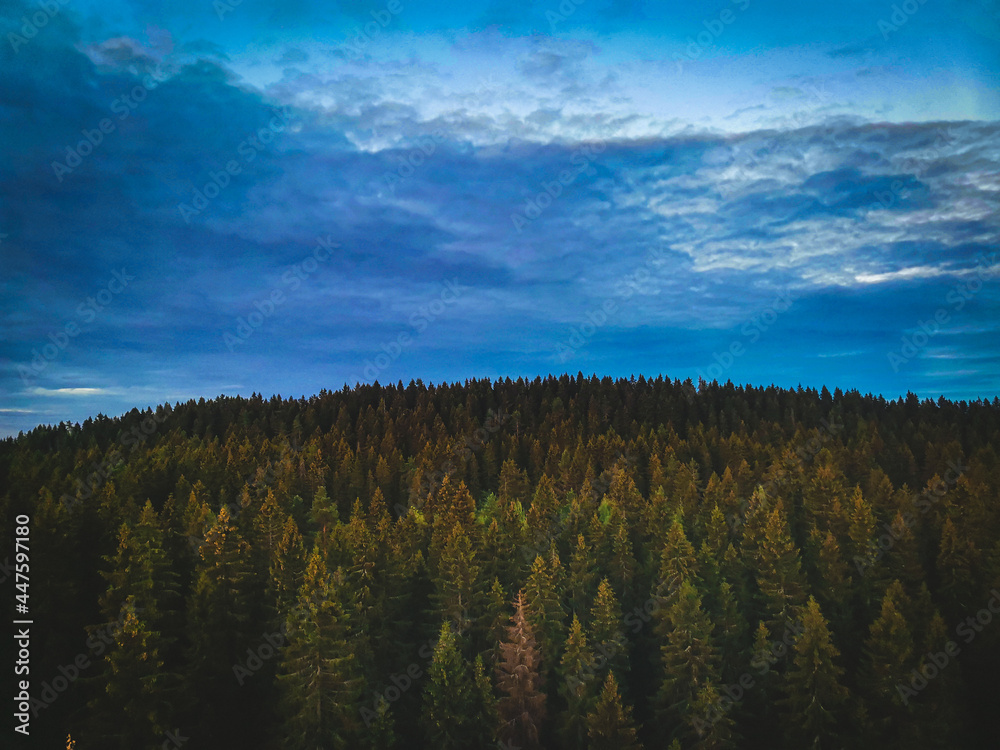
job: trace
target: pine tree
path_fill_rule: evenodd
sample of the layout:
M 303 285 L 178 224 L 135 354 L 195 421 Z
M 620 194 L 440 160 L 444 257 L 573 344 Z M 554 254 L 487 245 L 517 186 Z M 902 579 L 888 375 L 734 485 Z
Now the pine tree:
M 470 715 L 474 727 L 471 740 L 470 747 L 486 749 L 496 747 L 496 739 L 499 720 L 498 703 L 492 683 L 486 671 L 482 655 L 477 655 L 473 664 L 473 703 Z
M 677 592 L 673 602 L 662 616 L 660 631 L 665 633 L 660 646 L 663 665 L 663 678 L 655 699 L 657 723 L 664 740 L 673 737 L 692 744 L 704 741 L 706 733 L 712 742 L 724 742 L 729 734 L 731 723 L 728 717 L 717 717 L 712 712 L 712 692 L 721 681 L 718 655 L 712 639 L 713 625 L 702 607 L 700 594 L 690 582 L 684 580 Z
M 591 624 L 589 628 L 589 639 L 595 654 L 596 679 L 602 681 L 605 673 L 610 669 L 619 675 L 625 675 L 629 670 L 628 643 L 622 629 L 621 608 L 607 577 L 600 582 L 591 613 Z
M 527 617 L 537 638 L 542 660 L 546 666 L 546 670 L 552 670 L 562 649 L 565 631 L 565 613 L 555 584 L 559 571 L 539 554 L 533 564 L 524 591 Z
M 797 620 L 800 611 L 806 602 L 806 584 L 801 568 L 799 552 L 790 534 L 782 503 L 778 502 L 769 514 L 758 550 L 757 582 L 762 594 L 762 610 L 772 638 L 780 638 L 787 626 Z
M 540 733 L 546 716 L 545 695 L 541 690 L 540 657 L 530 623 L 526 619 L 524 595 L 520 593 L 514 603 L 515 609 L 505 642 L 501 644 L 501 660 L 497 668 L 497 687 L 503 695 L 498 704 L 499 722 L 499 739 L 509 746 L 529 750 L 541 750 Z
M 103 728 L 102 746 L 128 750 L 151 747 L 167 728 L 172 717 L 168 694 L 163 688 L 172 681 L 163 669 L 164 663 L 161 655 L 164 643 L 160 633 L 151 630 L 136 609 L 134 597 L 129 596 L 123 604 L 121 620 L 114 633 L 114 639 L 105 657 L 104 694 L 94 710 L 113 714 L 119 718 L 114 727 Z
M 223 506 L 199 550 L 201 558 L 188 609 L 191 638 L 190 660 L 193 684 L 197 686 L 195 700 L 199 715 L 195 720 L 196 731 L 209 742 L 221 743 L 232 737 L 251 736 L 254 732 L 254 723 L 245 721 L 248 702 L 252 707 L 259 698 L 259 692 L 242 688 L 233 677 L 233 666 L 244 663 L 253 638 L 260 636 L 257 626 L 261 612 L 253 593 L 259 589 L 252 570 L 248 545 L 231 521 L 228 509 Z
M 559 688 L 559 692 L 566 702 L 566 707 L 559 719 L 560 736 L 566 749 L 585 747 L 587 735 L 586 717 L 590 710 L 592 686 L 594 679 L 593 656 L 579 618 L 574 614 L 567 640 L 567 645 L 560 664 L 560 674 L 562 681 Z
M 475 554 L 468 536 L 464 528 L 456 523 L 443 549 L 438 566 L 438 572 L 434 579 L 435 592 L 434 599 L 438 614 L 452 623 L 456 634 L 463 635 L 472 624 L 471 613 L 479 610 L 478 579 L 479 568 L 475 561 Z
M 476 695 L 477 687 L 470 676 L 469 666 L 459 651 L 457 640 L 449 622 L 445 621 L 442 626 L 429 671 L 429 681 L 424 692 L 422 720 L 427 740 L 430 746 L 447 750 L 466 750 L 482 747 L 477 741 L 477 729 L 481 729 L 486 717 L 478 715 Z
M 912 610 L 912 604 L 899 581 L 894 581 L 889 587 L 882 601 L 881 612 L 872 625 L 865 646 L 867 657 L 865 680 L 866 705 L 870 719 L 868 738 L 870 745 L 890 742 L 892 746 L 905 747 L 907 742 L 920 741 L 912 729 L 913 707 L 909 700 L 910 679 L 909 673 L 916 665 L 914 655 L 915 643 L 905 613 Z
M 605 679 L 600 696 L 593 711 L 587 717 L 588 737 L 590 750 L 641 750 L 642 746 L 637 739 L 637 732 L 632 719 L 632 708 L 623 704 L 613 672 L 609 671 Z
M 576 538 L 576 545 L 573 550 L 570 560 L 567 587 L 567 592 L 570 611 L 581 616 L 585 616 L 596 592 L 592 586 L 596 575 L 592 567 L 593 563 L 590 557 L 590 550 L 583 534 L 578 534 Z
M 694 547 L 688 540 L 680 518 L 675 518 L 670 528 L 660 556 L 659 580 L 654 590 L 654 596 L 664 598 L 669 600 L 685 581 L 694 582 L 698 574 L 698 567 Z
M 815 598 L 810 597 L 803 614 L 801 625 L 803 629 L 794 642 L 792 664 L 784 676 L 784 723 L 793 747 L 822 749 L 837 747 L 834 737 L 845 722 L 843 711 L 848 695 L 840 680 L 844 671 L 835 663 L 840 654 L 832 642 L 828 625 Z
M 312 750 L 317 747 L 350 748 L 355 746 L 359 737 L 358 706 L 362 684 L 356 655 L 358 634 L 353 633 L 345 604 L 340 571 L 337 580 L 330 575 L 318 549 L 314 549 L 308 562 L 296 605 L 287 621 L 287 643 L 281 654 L 277 684 L 286 738 L 282 746 L 300 750 Z

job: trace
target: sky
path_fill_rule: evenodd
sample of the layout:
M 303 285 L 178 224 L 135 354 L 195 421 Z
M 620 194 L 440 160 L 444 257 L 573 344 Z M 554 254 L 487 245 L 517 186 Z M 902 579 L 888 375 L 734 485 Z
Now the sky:
M 615 0 L 417 2 L 413 0 L 180 0 L 167 4 L 145 0 L 0 0 L 0 435 L 193 398 L 256 393 L 297 397 L 359 383 L 434 382 L 572 373 L 853 389 L 895 397 L 994 398 L 1000 391 L 1000 4 L 996 0 L 808 3 L 749 0 L 680 3 Z

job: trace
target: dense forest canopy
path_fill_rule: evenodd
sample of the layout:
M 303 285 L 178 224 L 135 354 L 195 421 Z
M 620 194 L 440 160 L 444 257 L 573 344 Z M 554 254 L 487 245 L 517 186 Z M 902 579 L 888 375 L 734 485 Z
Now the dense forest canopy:
M 4 550 L 12 550 L 16 514 L 31 516 L 34 747 L 63 747 L 70 733 L 78 749 L 213 748 L 790 748 L 995 748 L 995 676 L 1000 665 L 1000 401 L 892 400 L 850 392 L 580 376 L 358 387 L 301 399 L 223 397 L 44 428 L 0 442 Z

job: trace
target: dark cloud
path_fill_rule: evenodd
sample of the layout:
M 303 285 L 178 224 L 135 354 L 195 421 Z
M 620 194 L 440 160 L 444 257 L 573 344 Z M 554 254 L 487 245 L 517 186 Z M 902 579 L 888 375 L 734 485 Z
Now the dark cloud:
M 998 244 L 1000 222 L 995 211 L 1000 125 L 968 122 L 879 125 L 844 118 L 805 128 L 621 140 L 587 139 L 588 127 L 619 131 L 638 121 L 639 114 L 574 113 L 559 99 L 524 113 L 424 108 L 400 91 L 403 63 L 322 74 L 291 69 L 263 94 L 237 75 L 215 47 L 141 43 L 122 37 L 87 47 L 69 22 L 52 26 L 17 53 L 1 45 L 0 194 L 2 348 L 7 361 L 0 382 L 22 425 L 44 413 L 72 413 L 76 389 L 104 389 L 109 404 L 153 403 L 174 394 L 206 395 L 231 382 L 256 391 L 309 392 L 340 385 L 402 332 L 419 335 L 379 378 L 463 377 L 473 361 L 483 374 L 519 374 L 592 366 L 612 374 L 675 368 L 673 376 L 695 375 L 783 290 L 794 289 L 800 301 L 732 374 L 756 382 L 837 380 L 834 385 L 897 389 L 904 383 L 882 361 L 903 332 L 931 314 Z M 992 286 L 955 314 L 956 328 L 934 344 L 972 371 L 954 390 L 984 388 L 996 371 L 997 292 Z M 539 41 L 518 62 L 525 77 L 557 80 L 563 92 L 584 76 L 592 47 Z M 81 334 L 29 382 L 18 377 L 22 367 L 70 322 L 80 324 Z M 617 310 L 586 344 L 562 358 L 556 345 L 610 299 Z M 52 169 L 107 119 L 115 126 L 61 181 Z M 91 317 L 79 309 L 123 270 L 136 278 Z M 225 341 L 277 291 L 283 299 L 231 352 Z M 942 390 L 929 355 L 911 363 L 912 382 Z M 286 49 L 282 65 L 309 61 L 295 47 Z M 147 88 L 143 66 L 157 64 L 159 80 Z M 314 260 L 320 241 L 336 243 L 331 256 Z M 456 299 L 441 303 L 446 282 L 462 289 Z M 563 131 L 539 144 L 538 132 Z M 138 91 L 143 100 L 115 105 Z

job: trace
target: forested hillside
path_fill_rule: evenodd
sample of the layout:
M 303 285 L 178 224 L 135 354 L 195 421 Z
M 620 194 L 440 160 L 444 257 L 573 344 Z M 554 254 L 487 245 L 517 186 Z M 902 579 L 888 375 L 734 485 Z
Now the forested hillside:
M 223 397 L 37 430 L 0 444 L 4 556 L 14 549 L 14 515 L 31 517 L 33 747 L 63 748 L 70 733 L 78 750 L 144 750 L 148 748 L 592 748 L 996 748 L 996 677 L 1000 662 L 1000 402 L 899 401 L 839 392 L 563 376 L 558 378 L 356 387 L 299 400 Z

